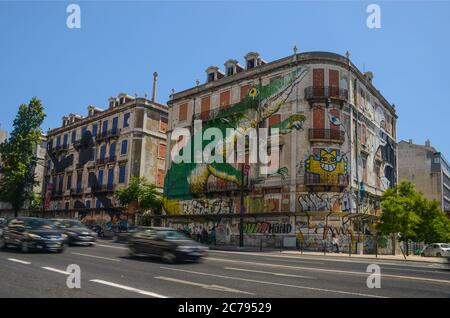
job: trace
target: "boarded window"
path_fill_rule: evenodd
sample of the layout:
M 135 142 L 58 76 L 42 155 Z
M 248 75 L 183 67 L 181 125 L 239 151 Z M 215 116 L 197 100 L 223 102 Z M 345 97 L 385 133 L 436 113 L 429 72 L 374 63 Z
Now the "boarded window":
M 334 97 L 338 97 L 339 95 L 339 72 L 336 70 L 329 70 L 329 80 L 330 92 L 330 96 Z
M 272 126 L 277 124 L 280 123 L 281 119 L 281 115 L 279 114 L 275 114 L 269 117 L 269 127 L 273 127 Z
M 161 143 L 162 144 L 159 144 L 158 154 L 158 158 L 160 158 L 165 159 L 166 155 L 166 145 Z
M 314 96 L 323 96 L 324 94 L 324 69 L 313 69 L 313 92 Z
M 211 101 L 211 96 L 206 96 L 201 99 L 201 118 L 202 120 L 206 120 L 209 116 L 209 113 Z
M 188 104 L 186 103 L 179 105 L 179 121 L 183 121 L 187 120 L 187 114 Z
M 163 187 L 164 183 L 164 179 L 165 171 L 162 169 L 158 169 L 157 174 L 157 186 L 159 187 Z
M 228 89 L 227 91 L 221 92 L 220 95 L 220 107 L 221 109 L 225 109 L 229 107 L 230 103 L 230 92 Z
M 168 119 L 168 118 L 164 116 L 161 116 L 160 119 L 160 131 L 165 133 L 166 131 L 167 133 Z
M 247 85 L 241 86 L 240 93 L 240 100 L 243 100 L 247 95 L 249 91 L 250 87 L 250 86 L 248 83 Z
M 325 114 L 324 109 L 320 108 L 314 108 L 313 113 L 313 128 L 316 129 L 324 129 L 325 118 Z

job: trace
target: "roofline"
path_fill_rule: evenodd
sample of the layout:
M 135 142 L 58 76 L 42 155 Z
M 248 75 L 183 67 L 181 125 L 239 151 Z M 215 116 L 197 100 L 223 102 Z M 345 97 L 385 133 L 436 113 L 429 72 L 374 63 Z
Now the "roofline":
M 398 118 L 395 108 L 391 105 L 375 86 L 364 75 L 347 57 L 333 52 L 317 51 L 309 52 L 299 53 L 295 55 L 291 55 L 256 67 L 251 69 L 245 69 L 240 72 L 223 78 L 181 91 L 171 95 L 172 99 L 167 102 L 169 108 L 179 100 L 184 99 L 208 90 L 212 91 L 236 81 L 251 78 L 255 78 L 274 71 L 275 70 L 313 62 L 321 62 L 325 61 L 334 63 L 344 68 L 348 68 L 350 63 L 350 70 L 357 76 L 360 81 L 364 83 L 374 96 L 376 96 L 385 107 L 390 110 L 391 114 L 396 118 Z

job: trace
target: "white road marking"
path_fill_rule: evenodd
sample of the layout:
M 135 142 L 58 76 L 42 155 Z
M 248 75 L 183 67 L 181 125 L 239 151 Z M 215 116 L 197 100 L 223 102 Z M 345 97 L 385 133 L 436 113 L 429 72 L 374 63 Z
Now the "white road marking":
M 71 254 L 76 255 L 88 257 L 99 259 L 107 260 L 111 261 L 120 262 L 120 260 L 111 258 L 98 256 L 94 255 L 79 253 L 72 252 Z
M 324 272 L 337 273 L 349 275 L 359 275 L 365 276 L 369 275 L 365 272 L 360 272 L 339 270 L 316 268 L 305 267 L 285 265 L 276 264 L 272 264 L 253 262 L 243 261 L 224 259 L 205 257 L 205 259 L 215 261 L 229 262 L 233 263 L 237 263 L 255 266 L 260 266 L 275 267 L 291 269 L 298 270 L 304 270 Z M 415 280 L 432 282 L 450 284 L 450 280 L 446 280 L 427 278 L 422 277 L 406 276 L 402 276 L 389 274 L 385 274 L 381 273 L 382 277 L 385 278 L 387 277 L 392 278 L 411 280 Z
M 310 276 L 306 276 L 291 274 L 282 273 L 272 272 L 267 271 L 253 270 L 241 268 L 228 267 L 224 267 L 224 269 L 238 271 L 250 272 L 257 273 L 268 274 L 276 276 L 290 277 L 303 278 L 310 279 L 314 279 L 314 278 Z
M 106 247 L 111 248 L 117 249 L 128 250 L 128 248 L 121 246 L 115 246 L 103 244 L 98 244 L 97 242 L 96 246 Z
M 168 298 L 167 296 L 163 296 L 163 295 L 143 290 L 138 289 L 131 287 L 102 280 L 96 279 L 90 280 L 92 282 L 99 283 L 105 285 L 122 289 L 140 294 L 157 298 Z
M 169 281 L 184 284 L 195 286 L 197 286 L 205 289 L 221 291 L 233 293 L 239 293 L 251 295 L 256 295 L 253 293 L 247 292 L 227 287 L 218 285 L 211 285 L 203 284 L 185 280 L 162 276 L 158 276 L 154 278 L 157 279 Z
M 8 260 L 14 262 L 22 264 L 29 265 L 32 263 L 30 262 L 29 262 L 17 259 L 12 258 L 8 258 Z
M 220 275 L 208 273 L 185 270 L 167 267 L 159 267 L 162 269 L 170 270 L 201 275 L 214 277 L 227 279 L 234 280 L 250 282 L 262 284 L 278 286 L 294 288 L 325 292 L 332 293 L 345 294 L 349 295 L 366 297 L 379 298 L 388 298 L 383 296 L 367 294 L 337 290 L 326 289 L 310 287 L 306 286 L 285 284 L 258 280 L 248 279 L 236 277 Z
M 44 269 L 58 273 L 66 275 L 69 275 L 72 274 L 66 271 L 57 269 L 50 267 L 41 267 Z

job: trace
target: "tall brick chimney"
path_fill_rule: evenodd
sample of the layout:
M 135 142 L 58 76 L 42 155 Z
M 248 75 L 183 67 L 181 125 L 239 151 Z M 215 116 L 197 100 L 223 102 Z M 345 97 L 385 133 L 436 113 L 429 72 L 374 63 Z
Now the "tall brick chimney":
M 159 73 L 155 72 L 153 74 L 153 85 L 152 98 L 152 102 L 155 102 L 156 98 L 156 83 L 158 74 Z

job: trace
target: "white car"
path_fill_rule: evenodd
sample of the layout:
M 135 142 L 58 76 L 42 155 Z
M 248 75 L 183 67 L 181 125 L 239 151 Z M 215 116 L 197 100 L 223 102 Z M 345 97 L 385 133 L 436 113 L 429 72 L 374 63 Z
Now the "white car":
M 424 248 L 421 252 L 421 256 L 445 257 L 450 257 L 450 244 L 444 243 L 432 243 L 434 244 L 430 244 Z

